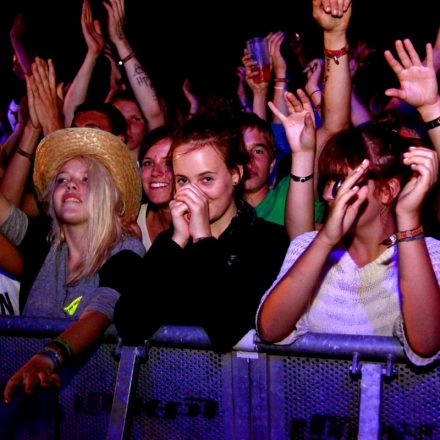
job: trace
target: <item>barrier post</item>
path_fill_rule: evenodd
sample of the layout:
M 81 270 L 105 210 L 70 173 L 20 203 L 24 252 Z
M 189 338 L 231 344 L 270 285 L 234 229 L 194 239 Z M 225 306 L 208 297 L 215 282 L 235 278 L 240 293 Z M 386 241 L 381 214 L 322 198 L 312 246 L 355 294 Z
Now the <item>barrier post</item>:
M 361 367 L 360 401 L 359 418 L 359 425 L 358 440 L 372 440 L 379 439 L 380 433 L 380 413 L 382 385 L 382 374 L 383 368 L 382 364 L 363 363 Z
M 142 347 L 123 346 L 120 339 L 115 354 L 120 357 L 111 411 L 107 436 L 107 440 L 123 440 L 129 437 L 129 425 L 131 417 L 130 409 L 136 387 L 139 370 L 140 361 L 146 358 L 148 351 L 147 343 Z

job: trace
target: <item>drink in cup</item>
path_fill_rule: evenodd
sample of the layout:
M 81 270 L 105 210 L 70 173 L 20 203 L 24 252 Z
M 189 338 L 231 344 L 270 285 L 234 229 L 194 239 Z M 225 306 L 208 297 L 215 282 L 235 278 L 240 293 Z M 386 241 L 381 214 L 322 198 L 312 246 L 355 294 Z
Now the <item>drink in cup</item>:
M 258 72 L 258 75 L 253 76 L 253 80 L 257 83 L 265 82 L 269 82 L 271 74 L 270 69 L 270 58 L 267 40 L 265 37 L 258 37 L 250 39 L 246 43 L 246 47 L 253 60 L 257 65 L 253 67 L 252 72 Z

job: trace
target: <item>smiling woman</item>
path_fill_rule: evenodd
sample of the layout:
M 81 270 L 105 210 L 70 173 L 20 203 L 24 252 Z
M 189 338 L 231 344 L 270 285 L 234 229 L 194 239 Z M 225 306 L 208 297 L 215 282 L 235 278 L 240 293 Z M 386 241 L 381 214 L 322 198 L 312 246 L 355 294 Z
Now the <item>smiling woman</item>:
M 120 334 L 126 344 L 138 344 L 151 336 L 161 325 L 168 324 L 197 325 L 205 328 L 215 349 L 227 352 L 253 325 L 253 316 L 262 293 L 271 283 L 278 271 L 288 243 L 287 235 L 282 227 L 257 218 L 252 207 L 240 199 L 241 181 L 243 170 L 247 157 L 239 130 L 227 119 L 198 116 L 189 121 L 174 135 L 170 153 L 175 179 L 176 193 L 170 203 L 172 227 L 158 236 L 143 260 L 144 285 L 150 294 L 122 295 L 115 308 L 115 323 Z
M 125 223 L 137 214 L 140 198 L 140 183 L 136 165 L 128 149 L 118 137 L 104 131 L 88 128 L 74 128 L 56 131 L 42 140 L 36 152 L 34 182 L 37 192 L 44 203 L 52 220 L 51 247 L 37 275 L 33 280 L 23 314 L 27 316 L 52 317 L 70 317 L 77 320 L 57 338 L 48 343 L 9 379 L 4 393 L 5 401 L 9 402 L 13 394 L 23 389 L 27 393 L 32 392 L 36 384 L 45 387 L 55 385 L 60 386 L 59 369 L 72 355 L 77 355 L 98 341 L 113 318 L 113 308 L 122 290 L 132 288 L 132 274 L 144 253 L 144 248 L 138 240 L 129 236 Z M 0 230 L 11 239 L 15 237 L 16 244 L 28 242 L 28 236 L 36 232 L 28 218 L 16 208 L 9 207 L 9 217 L 0 225 Z M 22 246 L 21 251 L 32 253 L 35 249 Z

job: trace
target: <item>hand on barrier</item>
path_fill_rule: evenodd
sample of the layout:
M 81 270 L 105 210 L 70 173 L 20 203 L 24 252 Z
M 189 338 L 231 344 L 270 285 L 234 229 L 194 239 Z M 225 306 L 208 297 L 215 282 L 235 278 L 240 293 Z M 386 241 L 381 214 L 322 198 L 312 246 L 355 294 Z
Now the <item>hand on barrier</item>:
M 48 357 L 36 354 L 11 377 L 7 383 L 4 392 L 4 401 L 8 404 L 11 402 L 13 395 L 23 391 L 26 394 L 32 394 L 36 387 L 48 388 L 49 387 L 54 386 L 58 388 L 61 387 L 61 380 L 58 374 L 55 373 L 55 365 Z

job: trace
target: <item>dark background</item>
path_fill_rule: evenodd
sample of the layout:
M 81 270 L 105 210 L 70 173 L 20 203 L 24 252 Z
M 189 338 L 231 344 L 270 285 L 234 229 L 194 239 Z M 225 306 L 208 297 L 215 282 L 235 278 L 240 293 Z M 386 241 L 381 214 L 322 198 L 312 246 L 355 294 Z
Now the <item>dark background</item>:
M 235 67 L 239 64 L 246 38 L 266 34 L 270 31 L 284 30 L 289 40 L 298 31 L 303 38 L 306 51 L 311 57 L 322 56 L 322 34 L 311 16 L 311 0 L 270 1 L 262 2 L 242 0 L 217 2 L 179 2 L 140 0 L 126 0 L 127 36 L 160 93 L 168 99 L 181 100 L 180 86 L 186 76 L 199 86 L 230 85 L 235 81 Z M 12 49 L 9 40 L 9 30 L 17 11 L 23 11 L 27 24 L 26 41 L 40 56 L 53 58 L 59 79 L 67 82 L 72 80 L 84 57 L 86 48 L 80 28 L 81 0 L 34 0 L 9 3 L 2 2 L 0 20 L 0 79 L 1 107 L 14 93 L 18 84 L 11 72 Z M 390 48 L 396 38 L 411 37 L 419 49 L 428 41 L 434 42 L 440 19 L 440 2 L 436 0 L 401 1 L 397 0 L 355 0 L 350 28 L 350 39 L 364 38 L 380 49 Z M 93 84 L 97 94 L 106 88 L 108 65 L 103 60 L 97 68 Z M 105 22 L 105 14 L 99 0 L 92 0 L 96 14 Z M 286 42 L 283 51 L 295 71 L 295 57 Z

